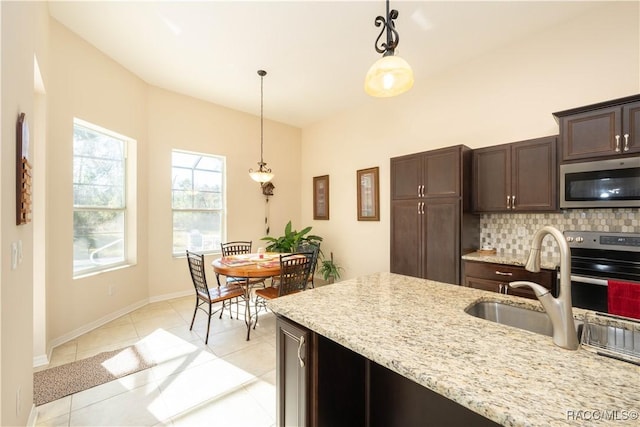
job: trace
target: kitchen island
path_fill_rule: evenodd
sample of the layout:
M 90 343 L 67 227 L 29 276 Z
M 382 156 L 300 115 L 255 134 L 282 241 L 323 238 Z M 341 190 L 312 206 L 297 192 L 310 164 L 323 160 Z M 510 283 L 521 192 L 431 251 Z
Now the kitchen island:
M 639 425 L 637 417 L 640 410 L 640 367 L 594 354 L 583 349 L 568 351 L 554 345 L 550 337 L 498 324 L 469 315 L 463 310 L 477 301 L 502 301 L 542 311 L 540 304 L 536 301 L 390 273 L 378 273 L 272 300 L 268 305 L 276 314 L 309 330 L 315 336 L 343 347 L 364 359 L 388 369 L 403 378 L 495 423 L 508 426 L 609 425 Z M 584 310 L 574 309 L 574 316 L 584 316 Z

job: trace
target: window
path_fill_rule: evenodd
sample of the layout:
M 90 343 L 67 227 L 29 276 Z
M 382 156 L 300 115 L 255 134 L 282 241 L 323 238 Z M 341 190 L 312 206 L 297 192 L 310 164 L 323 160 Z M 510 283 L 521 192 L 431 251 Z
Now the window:
M 73 222 L 74 237 L 73 242 L 73 267 L 74 275 L 85 274 L 124 264 L 127 259 L 127 212 L 127 147 L 135 141 L 75 118 L 73 137 L 73 195 L 74 199 Z
M 216 156 L 172 150 L 172 198 L 173 220 L 173 254 L 178 256 L 185 255 L 186 250 L 202 252 L 211 252 L 219 250 L 224 234 L 223 220 L 224 192 L 225 158 L 220 156 Z

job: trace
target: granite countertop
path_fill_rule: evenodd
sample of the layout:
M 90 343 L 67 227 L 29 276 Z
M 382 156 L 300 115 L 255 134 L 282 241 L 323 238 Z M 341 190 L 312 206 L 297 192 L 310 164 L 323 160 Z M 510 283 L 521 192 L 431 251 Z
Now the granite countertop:
M 525 256 L 518 256 L 501 252 L 493 253 L 494 254 L 478 251 L 463 255 L 461 259 L 473 261 L 502 264 L 520 266 L 524 266 L 528 257 Z M 555 270 L 559 263 L 559 259 L 548 257 L 541 257 L 541 268 Z
M 479 300 L 503 301 L 543 311 L 538 301 L 389 273 L 376 273 L 272 300 L 268 305 L 274 312 L 314 331 L 462 405 L 483 416 L 506 426 L 613 425 L 637 425 L 640 411 L 640 366 L 600 356 L 581 348 L 577 351 L 564 350 L 554 345 L 549 337 L 479 319 L 464 312 L 465 308 Z M 581 318 L 586 311 L 574 308 L 574 315 Z

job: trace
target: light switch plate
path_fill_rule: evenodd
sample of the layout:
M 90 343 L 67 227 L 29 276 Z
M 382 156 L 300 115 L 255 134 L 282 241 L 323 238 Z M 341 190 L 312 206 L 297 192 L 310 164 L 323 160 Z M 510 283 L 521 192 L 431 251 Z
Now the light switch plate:
M 12 242 L 11 245 L 11 266 L 12 270 L 16 270 L 18 263 L 18 246 L 17 242 Z

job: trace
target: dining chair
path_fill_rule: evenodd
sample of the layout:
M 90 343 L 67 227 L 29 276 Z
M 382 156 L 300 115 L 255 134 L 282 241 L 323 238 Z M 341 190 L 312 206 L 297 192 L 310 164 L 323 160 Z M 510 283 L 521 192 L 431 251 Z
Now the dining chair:
M 207 344 L 209 335 L 211 316 L 219 311 L 221 319 L 225 307 L 234 299 L 237 307 L 238 298 L 244 298 L 244 291 L 242 287 L 234 283 L 229 284 L 215 288 L 209 288 L 206 279 L 204 261 L 204 255 L 186 250 L 186 253 L 190 272 L 196 295 L 196 303 L 190 329 L 192 330 L 198 308 L 208 314 L 208 317 L 205 344 Z M 220 302 L 221 306 L 217 310 L 212 311 L 213 304 Z M 232 312 L 230 306 L 228 311 Z
M 252 253 L 252 241 L 233 241 L 231 242 L 221 243 L 221 252 L 223 257 L 248 254 Z M 226 283 L 234 283 L 246 285 L 251 287 L 261 283 L 264 288 L 265 286 L 265 280 L 261 278 L 256 278 L 250 279 L 238 277 L 232 277 L 226 276 Z M 216 278 L 218 282 L 218 285 L 220 285 L 219 273 L 216 273 Z
M 314 281 L 314 275 L 316 270 L 318 257 L 320 250 L 320 243 L 308 242 L 303 242 L 297 246 L 296 251 L 299 252 L 313 252 L 312 263 L 308 280 L 308 284 L 311 288 L 315 288 Z
M 272 286 L 256 290 L 255 313 L 255 322 L 253 326 L 254 330 L 258 322 L 258 314 L 260 309 L 267 309 L 266 305 L 266 301 L 283 296 L 303 291 L 307 288 L 308 281 L 313 259 L 313 252 L 297 252 L 289 255 L 280 255 L 280 271 L 279 280 L 276 286 Z

